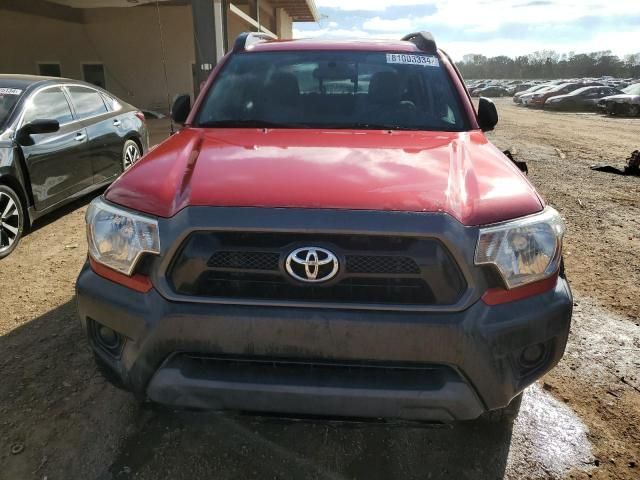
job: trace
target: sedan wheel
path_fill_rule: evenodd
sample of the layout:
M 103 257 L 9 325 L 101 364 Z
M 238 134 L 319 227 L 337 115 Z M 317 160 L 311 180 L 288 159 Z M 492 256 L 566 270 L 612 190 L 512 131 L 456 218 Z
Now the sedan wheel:
M 8 256 L 16 247 L 22 235 L 24 221 L 22 204 L 19 197 L 11 188 L 0 185 L 0 259 Z
M 629 108 L 629 115 L 632 116 L 640 116 L 640 105 L 631 105 Z
M 141 156 L 140 149 L 138 145 L 135 141 L 131 140 L 126 140 L 123 150 L 123 171 L 125 171 L 138 161 Z

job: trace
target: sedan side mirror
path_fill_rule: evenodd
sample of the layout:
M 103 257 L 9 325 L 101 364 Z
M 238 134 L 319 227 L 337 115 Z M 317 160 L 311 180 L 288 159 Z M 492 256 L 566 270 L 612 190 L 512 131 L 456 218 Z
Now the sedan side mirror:
M 176 97 L 173 103 L 171 111 L 171 117 L 173 121 L 179 124 L 184 124 L 186 121 L 191 109 L 191 100 L 189 94 L 183 94 Z
M 58 131 L 60 127 L 58 120 L 44 119 L 39 120 L 35 120 L 24 125 L 20 128 L 16 135 L 16 140 L 22 145 L 28 146 L 34 143 L 31 137 L 32 134 L 40 134 L 53 133 Z
M 486 98 L 482 97 L 479 100 L 477 120 L 480 127 L 484 132 L 493 130 L 498 122 L 498 115 L 496 107 L 494 103 L 490 100 Z

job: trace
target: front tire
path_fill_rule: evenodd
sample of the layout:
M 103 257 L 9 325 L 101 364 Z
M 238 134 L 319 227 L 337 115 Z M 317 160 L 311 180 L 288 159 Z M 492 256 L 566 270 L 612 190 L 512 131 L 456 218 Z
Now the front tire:
M 19 195 L 11 188 L 5 185 L 0 185 L 0 259 L 6 257 L 14 251 L 23 235 L 25 217 L 23 204 Z
M 123 172 L 127 170 L 137 162 L 141 156 L 140 146 L 133 140 L 130 139 L 125 142 L 123 149 L 122 160 Z
M 640 116 L 640 105 L 630 105 L 629 109 L 628 110 L 629 115 L 633 117 L 638 116 Z

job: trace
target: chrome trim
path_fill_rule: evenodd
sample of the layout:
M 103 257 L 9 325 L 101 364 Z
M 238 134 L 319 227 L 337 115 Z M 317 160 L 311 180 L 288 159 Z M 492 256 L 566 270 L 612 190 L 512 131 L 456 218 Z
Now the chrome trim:
M 76 113 L 72 101 L 66 87 L 80 87 L 92 90 L 99 94 L 104 103 L 103 94 L 101 91 L 86 85 L 68 82 L 69 83 L 57 83 L 49 85 L 45 85 L 37 88 L 26 97 L 25 102 L 28 102 L 33 99 L 36 95 L 45 90 L 53 88 L 59 88 L 66 97 L 74 119 L 73 121 L 60 124 L 60 128 L 77 123 L 94 119 L 103 115 L 112 114 L 117 111 L 110 110 L 105 104 L 106 112 L 81 119 L 76 118 Z M 17 131 L 24 126 L 23 122 L 27 107 L 26 103 L 23 106 L 17 121 L 15 131 Z
M 328 250 L 323 248 L 312 246 L 314 247 L 307 247 L 299 248 L 291 252 L 287 257 L 285 264 L 285 268 L 288 274 L 293 278 L 299 281 L 307 283 L 321 283 L 326 282 L 334 278 L 339 270 L 339 261 L 335 254 Z M 332 263 L 332 271 L 320 278 L 318 278 L 320 267 Z M 294 270 L 292 263 L 304 266 L 305 277 L 298 275 Z M 322 254 L 326 257 L 321 259 L 318 253 Z M 301 258 L 300 254 L 304 254 Z

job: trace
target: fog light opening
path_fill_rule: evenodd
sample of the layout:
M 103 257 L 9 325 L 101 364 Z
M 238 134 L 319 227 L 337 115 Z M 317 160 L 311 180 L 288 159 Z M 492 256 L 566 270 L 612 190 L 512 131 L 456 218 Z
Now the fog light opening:
M 106 353 L 111 357 L 116 359 L 120 357 L 125 344 L 126 338 L 118 332 L 109 327 L 101 324 L 92 319 L 87 318 L 87 322 L 88 332 L 95 346 L 96 347 Z
M 100 326 L 98 330 L 98 338 L 105 348 L 111 349 L 118 349 L 120 342 L 120 336 L 113 330 L 109 328 L 104 326 Z
M 545 345 L 541 343 L 532 345 L 525 348 L 522 352 L 519 360 L 522 367 L 526 369 L 530 369 L 535 367 L 544 359 L 546 351 Z

